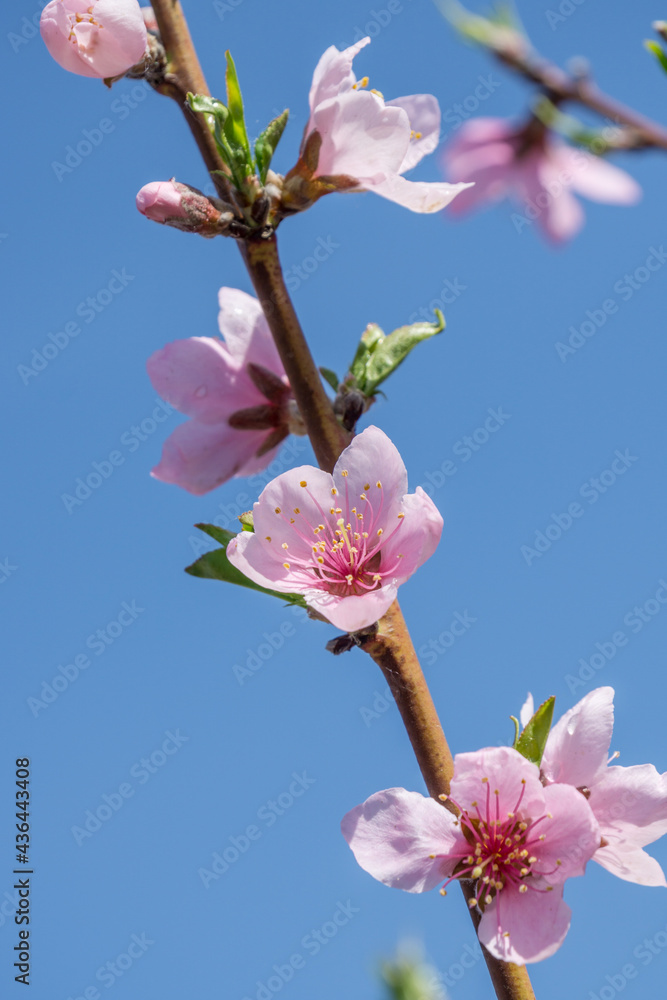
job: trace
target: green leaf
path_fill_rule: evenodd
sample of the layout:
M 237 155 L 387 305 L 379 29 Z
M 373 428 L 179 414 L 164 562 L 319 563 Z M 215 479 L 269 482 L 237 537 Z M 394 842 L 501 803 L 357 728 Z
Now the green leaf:
M 223 127 L 233 160 L 230 164 L 236 183 L 240 187 L 245 177 L 254 175 L 255 169 L 245 124 L 243 103 L 239 84 L 233 60 L 228 50 L 226 54 L 227 64 L 226 78 L 229 115 Z
M 235 534 L 215 525 L 206 523 L 198 523 L 194 526 L 208 535 L 220 544 L 226 547 L 228 543 Z
M 364 391 L 366 395 L 372 395 L 380 384 L 399 366 L 416 345 L 442 331 L 445 326 L 444 316 L 440 310 L 435 310 L 437 318 L 437 323 L 417 323 L 401 327 L 394 331 L 376 345 L 366 365 Z
M 325 380 L 337 393 L 339 385 L 339 380 L 336 374 L 330 369 L 324 367 L 320 367 L 319 370 L 322 376 Z
M 359 388 L 363 393 L 365 391 L 366 371 L 372 353 L 381 342 L 385 339 L 385 335 L 381 328 L 376 324 L 371 323 L 367 327 L 362 335 L 350 368 L 350 373 L 356 381 Z
M 660 45 L 656 42 L 651 40 L 646 40 L 644 43 L 645 48 L 649 51 L 654 54 L 664 71 L 667 72 L 667 56 Z
M 193 111 L 206 114 L 209 127 L 214 137 L 219 153 L 233 173 L 234 157 L 225 133 L 225 125 L 229 115 L 228 108 L 220 101 L 205 95 L 195 95 L 188 93 L 187 97 L 189 105 Z
M 300 594 L 286 594 L 264 588 L 256 584 L 249 579 L 229 561 L 226 552 L 226 548 L 230 540 L 235 537 L 233 533 L 210 524 L 197 524 L 198 528 L 223 545 L 223 547 L 204 554 L 184 570 L 191 575 L 202 578 L 219 580 L 237 585 L 275 597 L 288 604 L 294 604 L 306 608 L 306 602 Z
M 289 112 L 287 108 L 283 113 L 271 121 L 255 141 L 254 149 L 255 159 L 260 179 L 263 185 L 275 151 L 288 121 Z
M 515 740 L 514 748 L 527 759 L 538 766 L 540 765 L 550 730 L 552 721 L 555 701 L 555 696 L 550 696 L 537 710 L 529 721 L 520 736 Z

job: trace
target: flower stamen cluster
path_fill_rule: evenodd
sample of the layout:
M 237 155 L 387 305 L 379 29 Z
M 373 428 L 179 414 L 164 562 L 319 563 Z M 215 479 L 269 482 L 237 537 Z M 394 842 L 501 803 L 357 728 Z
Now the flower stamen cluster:
M 382 883 L 411 892 L 422 892 L 441 885 L 440 893 L 446 896 L 446 886 L 456 879 L 476 882 L 470 905 L 481 912 L 478 932 L 481 943 L 498 959 L 519 964 L 541 960 L 554 953 L 565 938 L 570 922 L 570 911 L 563 899 L 563 885 L 568 877 L 583 874 L 586 863 L 600 846 L 600 828 L 584 797 L 574 788 L 558 785 L 542 786 L 537 768 L 511 747 L 486 749 L 456 756 L 451 796 L 439 797 L 456 810 L 456 814 L 434 800 L 399 788 L 378 792 L 343 818 L 342 831 L 361 866 Z
M 342 454 L 331 475 L 307 465 L 282 474 L 265 488 L 254 508 L 255 535 L 244 531 L 231 541 L 226 552 L 231 562 L 258 585 L 282 592 L 303 594 L 310 608 L 338 627 L 351 633 L 375 623 L 386 612 L 396 596 L 397 589 L 434 551 L 441 533 L 443 521 L 434 504 L 418 486 L 416 494 L 407 494 L 407 475 L 397 450 L 379 428 L 371 427 L 356 437 Z

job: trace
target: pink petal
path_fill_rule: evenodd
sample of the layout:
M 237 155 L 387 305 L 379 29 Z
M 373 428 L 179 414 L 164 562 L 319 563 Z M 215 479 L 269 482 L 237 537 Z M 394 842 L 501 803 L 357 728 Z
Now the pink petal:
M 580 205 L 570 192 L 569 184 L 564 181 L 563 177 L 549 157 L 539 151 L 534 151 L 517 162 L 516 177 L 517 195 L 525 203 L 523 209 L 531 220 L 535 219 L 544 233 L 556 243 L 563 242 L 576 234 L 583 224 L 584 214 Z
M 207 425 L 191 420 L 176 428 L 164 443 L 161 461 L 152 471 L 153 477 L 164 482 L 177 485 L 196 495 L 203 495 L 238 473 L 250 454 L 256 452 L 266 436 L 266 432 L 252 432 L 235 430 L 223 424 Z
M 622 879 L 648 885 L 666 885 L 665 877 L 659 864 L 641 849 L 667 833 L 667 774 L 660 774 L 652 764 L 625 767 L 609 766 L 592 788 L 589 803 L 599 822 L 604 837 L 610 846 L 601 848 L 593 858 Z
M 286 593 L 294 592 L 298 589 L 285 583 L 288 572 L 259 542 L 256 534 L 252 534 L 248 532 L 241 532 L 228 542 L 227 555 L 231 563 L 252 581 L 260 586 Z
M 606 768 L 607 759 L 613 728 L 613 687 L 602 687 L 593 690 L 563 716 L 550 732 L 541 766 L 542 773 L 547 781 L 592 788 Z
M 603 158 L 591 155 L 582 150 L 560 145 L 549 154 L 558 164 L 561 171 L 571 173 L 571 185 L 577 192 L 594 201 L 616 204 L 634 204 L 641 198 L 642 190 L 640 186 L 629 174 L 608 162 Z
M 444 522 L 442 516 L 431 498 L 418 486 L 415 494 L 408 494 L 402 499 L 401 508 L 405 515 L 398 531 L 385 545 L 382 550 L 382 565 L 392 565 L 400 556 L 400 561 L 396 576 L 399 583 L 405 582 L 434 552 L 440 540 Z
M 219 328 L 231 355 L 240 366 L 251 362 L 264 367 L 280 376 L 284 376 L 284 370 L 259 301 L 252 296 L 238 289 L 223 286 L 218 293 L 220 311 L 218 316 Z
M 666 887 L 667 883 L 664 873 L 659 863 L 642 849 L 622 842 L 610 842 L 609 846 L 598 849 L 593 859 L 612 874 L 624 880 L 647 886 Z
M 508 121 L 497 118 L 475 118 L 464 123 L 457 131 L 450 143 L 448 149 L 454 151 L 462 153 L 475 147 L 496 143 L 502 143 L 511 142 L 516 134 L 518 128 Z
M 399 108 L 386 107 L 381 98 L 367 91 L 351 91 L 317 106 L 311 117 L 310 130 L 317 129 L 322 138 L 322 142 L 316 176 L 343 174 L 358 179 L 360 185 L 366 188 L 397 172 L 407 151 L 410 139 L 410 126 L 405 112 Z
M 484 175 L 483 172 L 491 168 L 504 168 L 508 184 L 512 178 L 516 163 L 516 155 L 514 147 L 511 143 L 492 143 L 462 150 L 458 149 L 455 143 L 446 147 L 442 159 L 449 177 L 464 180 L 477 182 L 477 178 Z
M 549 785 L 544 789 L 546 817 L 535 826 L 536 835 L 545 835 L 544 841 L 531 847 L 538 860 L 532 869 L 534 874 L 542 874 L 548 884 L 560 884 L 570 877 L 583 875 L 587 863 L 599 848 L 601 833 L 597 820 L 586 798 L 574 787 L 567 785 Z
M 382 489 L 384 509 L 388 513 L 399 510 L 399 505 L 408 487 L 406 468 L 396 446 L 382 430 L 372 424 L 355 437 L 339 458 L 333 471 L 333 481 L 342 497 L 350 497 L 350 507 L 356 505 L 362 492 L 364 493 L 368 483 L 373 487 L 379 480 Z M 347 471 L 347 476 L 342 475 L 343 471 Z
M 478 930 L 479 940 L 495 958 L 520 965 L 540 961 L 555 953 L 562 944 L 570 925 L 571 911 L 562 898 L 562 887 L 557 887 L 546 893 L 531 890 L 521 893 L 512 887 L 507 887 L 484 911 Z
M 289 545 L 288 552 L 304 558 L 312 553 L 312 543 L 316 540 L 312 528 L 320 523 L 330 523 L 335 526 L 335 516 L 329 513 L 331 492 L 333 480 L 331 475 L 312 466 L 304 465 L 283 473 L 267 484 L 254 507 L 255 536 L 268 551 L 273 551 L 281 563 L 289 558 L 282 546 L 283 541 Z M 324 508 L 323 503 L 328 503 L 328 507 Z M 266 536 L 271 538 L 270 544 Z
M 371 42 L 370 37 L 366 37 L 357 43 L 341 51 L 334 46 L 330 46 L 321 57 L 315 69 L 309 95 L 309 102 L 311 111 L 321 103 L 351 89 L 356 81 L 356 77 L 352 71 L 352 62 L 358 52 Z
M 451 184 L 444 182 L 415 182 L 407 180 L 401 176 L 396 175 L 389 177 L 380 183 L 376 183 L 370 188 L 373 192 L 415 212 L 428 214 L 443 210 L 461 192 L 473 185 L 467 183 Z
M 496 202 L 509 194 L 514 174 L 513 168 L 504 166 L 490 166 L 469 175 L 474 185 L 460 193 L 450 205 L 448 209 L 448 216 L 461 216 L 481 206 L 486 202 Z
M 576 198 L 571 195 L 569 191 L 563 190 L 561 194 L 551 200 L 546 208 L 537 218 L 537 222 L 548 237 L 556 243 L 564 242 L 573 237 L 582 227 L 585 216 L 582 208 Z
M 206 424 L 218 424 L 224 421 L 236 410 L 259 404 L 265 401 L 230 354 L 226 346 L 216 339 L 196 337 L 173 342 L 154 353 L 147 362 L 147 370 L 154 388 L 168 402 L 182 412 Z
M 492 815 L 495 815 L 496 800 L 498 804 L 499 815 L 504 818 L 511 812 L 533 817 L 543 816 L 545 809 L 545 798 L 537 767 L 511 747 L 495 747 L 469 753 L 457 754 L 455 758 L 455 774 L 451 784 L 452 799 L 462 808 L 468 809 L 472 802 L 479 802 L 480 812 L 485 812 L 487 799 L 491 804 Z
M 419 138 L 411 137 L 408 149 L 400 166 L 399 173 L 403 173 L 411 169 L 426 155 L 430 154 L 437 148 L 439 141 L 441 115 L 438 101 L 433 95 L 422 94 L 402 97 L 385 102 L 387 106 L 400 107 L 406 112 L 412 133 L 420 133 Z
M 423 892 L 433 888 L 450 874 L 458 860 L 429 856 L 446 854 L 452 850 L 461 837 L 454 826 L 454 816 L 434 800 L 401 788 L 392 788 L 375 794 L 347 814 L 342 820 L 341 829 L 360 866 L 375 878 L 389 886 L 411 892 Z
M 282 474 L 267 484 L 253 510 L 254 516 L 255 534 L 243 533 L 229 545 L 228 557 L 242 572 L 259 585 L 285 592 L 301 592 L 312 587 L 314 580 L 312 572 L 298 567 L 299 560 L 309 560 L 312 556 L 313 524 L 317 525 L 323 519 L 323 509 L 314 497 L 330 495 L 333 480 L 329 474 L 310 466 L 303 466 Z M 308 487 L 301 487 L 299 482 L 306 482 Z M 287 551 L 283 547 L 283 543 L 288 545 Z M 301 514 L 294 512 L 296 506 Z
M 342 597 L 320 591 L 305 591 L 304 595 L 308 605 L 321 614 L 335 627 L 346 632 L 354 632 L 371 625 L 383 617 L 397 596 L 397 587 L 392 584 L 386 584 L 380 588 L 363 595 L 353 595 Z

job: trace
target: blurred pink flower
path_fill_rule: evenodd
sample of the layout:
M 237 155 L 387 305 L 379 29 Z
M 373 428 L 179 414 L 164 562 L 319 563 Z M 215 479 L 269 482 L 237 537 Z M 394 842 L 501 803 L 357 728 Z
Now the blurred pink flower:
M 641 188 L 628 174 L 601 158 L 543 135 L 536 140 L 526 139 L 526 129 L 519 130 L 508 121 L 489 118 L 479 118 L 467 122 L 444 151 L 443 162 L 448 176 L 465 178 L 475 185 L 458 197 L 449 210 L 451 215 L 461 215 L 488 202 L 497 201 L 511 194 L 526 215 L 512 215 L 517 232 L 535 220 L 552 241 L 561 242 L 573 237 L 583 225 L 584 213 L 572 191 L 599 202 L 630 205 L 641 198 Z
M 40 22 L 41 35 L 52 57 L 66 70 L 86 77 L 107 78 L 123 74 L 143 58 L 147 44 L 147 35 L 143 16 L 137 0 L 52 0 L 43 9 Z
M 351 633 L 379 620 L 396 597 L 397 590 L 435 550 L 440 538 L 443 520 L 435 505 L 419 486 L 415 494 L 407 494 L 407 472 L 397 449 L 382 431 L 372 425 L 355 438 L 340 456 L 332 475 L 308 465 L 283 473 L 266 486 L 254 508 L 254 534 L 242 532 L 231 541 L 226 552 L 231 562 L 255 583 L 280 592 L 303 594 L 310 606 L 337 627 Z
M 582 791 L 598 821 L 604 842 L 592 858 L 612 873 L 625 880 L 651 886 L 667 886 L 662 868 L 643 848 L 667 833 L 667 774 L 660 774 L 652 764 L 625 767 L 609 765 L 609 751 L 613 727 L 613 687 L 602 687 L 592 691 L 562 717 L 549 734 L 541 766 L 543 781 L 571 785 Z
M 457 755 L 449 800 L 457 808 L 457 816 L 432 799 L 398 787 L 377 793 L 347 814 L 342 821 L 342 832 L 361 867 L 384 884 L 411 892 L 423 892 L 458 878 L 476 881 L 474 903 L 482 912 L 478 933 L 480 941 L 497 959 L 522 965 L 547 958 L 560 947 L 569 927 L 571 910 L 563 900 L 563 883 L 570 877 L 583 874 L 587 862 L 601 842 L 598 824 L 583 796 L 566 785 L 541 786 L 538 768 L 511 748 L 503 747 Z
M 467 185 L 408 181 L 401 175 L 416 165 L 425 155 L 434 151 L 439 141 L 440 111 L 436 98 L 431 95 L 414 95 L 386 101 L 378 90 L 366 90 L 368 77 L 358 82 L 352 70 L 352 62 L 357 53 L 371 41 L 365 38 L 341 52 L 333 45 L 325 51 L 315 70 L 309 95 L 310 115 L 304 134 L 302 154 L 312 133 L 317 131 L 322 140 L 314 178 L 348 177 L 358 182 L 345 190 L 369 190 L 416 212 L 434 212 L 443 208 Z
M 191 419 L 178 427 L 165 442 L 161 461 L 151 472 L 155 478 L 181 487 L 196 495 L 204 494 L 234 476 L 251 476 L 270 464 L 280 443 L 290 432 L 303 433 L 286 376 L 258 300 L 240 290 L 222 287 L 219 293 L 219 328 L 225 340 L 196 337 L 173 342 L 156 352 L 147 362 L 148 373 L 153 385 L 163 398 Z

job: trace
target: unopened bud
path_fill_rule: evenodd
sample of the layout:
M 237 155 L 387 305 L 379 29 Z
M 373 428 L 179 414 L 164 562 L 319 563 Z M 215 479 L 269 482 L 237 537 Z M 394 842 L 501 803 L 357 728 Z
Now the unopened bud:
M 139 192 L 136 199 L 137 208 L 144 215 L 153 221 L 207 237 L 225 234 L 234 216 L 231 211 L 225 211 L 225 205 L 218 199 L 210 199 L 199 190 L 171 179 L 166 182 L 152 182 L 144 186 Z

